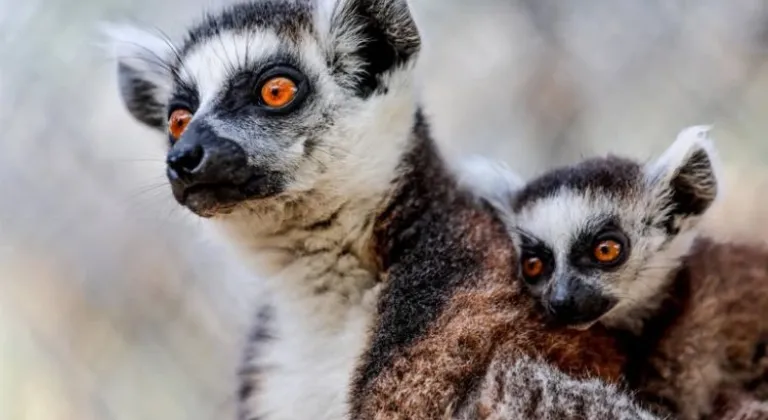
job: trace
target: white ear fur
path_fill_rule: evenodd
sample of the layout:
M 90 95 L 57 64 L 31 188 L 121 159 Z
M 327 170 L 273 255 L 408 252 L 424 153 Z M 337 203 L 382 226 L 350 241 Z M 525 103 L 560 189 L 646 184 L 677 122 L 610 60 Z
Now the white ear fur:
M 170 41 L 159 35 L 151 33 L 147 30 L 127 24 L 122 24 L 105 22 L 100 25 L 101 32 L 108 41 L 105 46 L 112 57 L 122 64 L 139 71 L 167 76 L 169 63 L 174 53 L 173 47 Z
M 671 146 L 658 158 L 645 167 L 646 180 L 653 194 L 664 206 L 670 212 L 669 216 L 675 219 L 674 224 L 683 227 L 680 223 L 687 219 L 695 220 L 705 212 L 722 193 L 721 164 L 719 157 L 710 134 L 712 126 L 690 126 L 681 131 Z
M 108 41 L 106 47 L 117 63 L 118 81 L 121 97 L 126 107 L 135 118 L 147 125 L 158 128 L 162 125 L 164 104 L 170 94 L 172 84 L 171 63 L 175 51 L 170 41 L 149 31 L 125 24 L 104 23 L 100 25 L 102 33 Z
M 486 200 L 493 207 L 497 210 L 506 213 L 511 213 L 512 200 L 516 194 L 524 185 L 523 179 L 513 172 L 504 162 L 487 158 L 477 155 L 472 155 L 466 158 L 459 160 L 456 164 L 457 181 L 460 187 L 470 190 L 477 198 Z
M 332 22 L 337 12 L 337 9 L 344 0 L 314 0 L 315 12 L 315 24 L 317 27 L 319 35 L 323 37 L 332 36 L 331 31 Z

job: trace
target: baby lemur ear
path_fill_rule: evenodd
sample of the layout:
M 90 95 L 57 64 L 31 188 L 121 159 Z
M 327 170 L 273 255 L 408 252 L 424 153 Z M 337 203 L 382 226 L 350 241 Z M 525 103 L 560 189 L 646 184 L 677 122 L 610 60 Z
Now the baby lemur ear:
M 320 36 L 326 37 L 333 54 L 331 61 L 333 69 L 345 75 L 350 87 L 356 90 L 359 95 L 368 96 L 382 86 L 380 76 L 410 61 L 418 53 L 421 43 L 420 35 L 406 0 L 315 0 L 317 9 Z
M 165 130 L 165 109 L 172 86 L 171 62 L 174 52 L 173 46 L 167 39 L 144 30 L 129 25 L 103 24 L 102 31 L 108 39 L 110 52 L 117 63 L 118 84 L 122 101 L 132 116 L 143 124 L 159 130 Z
M 456 163 L 455 168 L 458 183 L 460 187 L 470 190 L 476 198 L 488 204 L 507 222 L 510 218 L 513 210 L 513 202 L 517 193 L 521 190 L 524 185 L 523 179 L 509 169 L 507 165 L 503 162 L 486 158 L 481 156 L 474 155 L 460 160 Z
M 654 205 L 658 205 L 664 218 L 658 221 L 672 234 L 691 228 L 710 207 L 721 192 L 719 167 L 720 163 L 713 143 L 710 137 L 711 126 L 692 126 L 681 131 L 672 145 L 656 160 L 646 166 L 645 173 L 650 189 Z

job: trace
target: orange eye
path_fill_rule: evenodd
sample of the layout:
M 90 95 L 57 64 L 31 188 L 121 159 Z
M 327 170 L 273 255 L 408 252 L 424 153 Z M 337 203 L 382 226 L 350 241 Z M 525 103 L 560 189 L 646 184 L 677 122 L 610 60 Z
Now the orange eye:
M 531 257 L 526 259 L 522 262 L 522 266 L 523 274 L 528 277 L 536 277 L 540 275 L 543 271 L 544 266 L 542 260 L 537 257 Z
M 622 246 L 619 242 L 612 240 L 603 240 L 597 244 L 593 250 L 594 256 L 597 261 L 603 263 L 610 263 L 615 261 L 621 256 L 622 250 Z
M 178 140 L 184 132 L 192 117 L 192 113 L 187 110 L 181 109 L 176 109 L 171 115 L 168 122 L 169 132 L 171 136 L 174 140 Z
M 266 81 L 261 88 L 261 100 L 268 106 L 274 108 L 280 108 L 290 103 L 296 95 L 298 88 L 294 82 L 290 79 L 285 77 L 275 77 Z

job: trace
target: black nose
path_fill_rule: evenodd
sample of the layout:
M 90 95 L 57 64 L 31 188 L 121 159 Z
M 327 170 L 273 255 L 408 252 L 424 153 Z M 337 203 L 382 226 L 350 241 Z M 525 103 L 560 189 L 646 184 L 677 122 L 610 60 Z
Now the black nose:
M 171 183 L 181 184 L 184 188 L 200 184 L 235 184 L 245 181 L 248 169 L 246 153 L 242 147 L 234 141 L 217 136 L 215 132 L 204 124 L 193 122 L 179 140 L 172 147 L 169 151 L 166 159 L 168 176 Z
M 180 177 L 187 177 L 191 175 L 200 168 L 205 152 L 201 144 L 188 143 L 183 143 L 171 149 L 167 157 L 167 166 Z
M 602 293 L 599 289 L 577 278 L 558 279 L 549 298 L 547 308 L 550 315 L 557 322 L 569 325 L 589 322 L 597 320 L 615 305 L 615 299 Z

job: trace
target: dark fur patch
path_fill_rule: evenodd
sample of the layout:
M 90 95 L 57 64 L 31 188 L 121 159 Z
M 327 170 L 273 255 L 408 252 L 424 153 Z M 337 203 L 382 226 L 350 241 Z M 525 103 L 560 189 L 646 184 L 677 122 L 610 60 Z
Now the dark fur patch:
M 380 76 L 385 73 L 406 63 L 418 50 L 420 43 L 418 36 L 414 37 L 417 32 L 414 22 L 409 19 L 402 22 L 395 22 L 393 13 L 381 12 L 387 10 L 385 5 L 366 0 L 354 0 L 346 3 L 345 8 L 339 15 L 339 19 L 351 19 L 359 24 L 356 35 L 365 40 L 354 54 L 358 55 L 363 63 L 362 74 L 355 86 L 356 93 L 363 98 L 386 87 L 381 85 Z M 401 5 L 398 0 L 378 3 L 392 3 L 391 9 L 406 7 L 404 1 Z M 413 37 L 412 42 L 405 42 L 397 37 Z M 340 57 L 336 57 L 332 62 L 338 62 Z M 343 67 L 336 70 L 344 71 Z
M 709 157 L 704 150 L 697 150 L 688 160 L 683 168 L 671 181 L 672 196 L 671 201 L 672 208 L 669 218 L 666 222 L 666 229 L 674 235 L 680 229 L 674 224 L 678 217 L 698 216 L 704 213 L 713 203 L 716 191 L 710 190 L 715 188 L 714 174 L 698 173 L 698 171 L 709 171 L 711 164 Z
M 466 192 L 459 189 L 428 135 L 427 124 L 419 114 L 412 142 L 413 148 L 404 160 L 396 194 L 375 223 L 376 252 L 387 283 L 380 298 L 370 344 L 357 369 L 351 392 L 351 418 L 435 418 L 463 401 L 473 390 L 495 356 L 503 354 L 543 355 L 566 372 L 581 375 L 597 374 L 609 381 L 616 381 L 623 368 L 623 359 L 615 353 L 616 343 L 599 327 L 584 333 L 569 330 L 549 329 L 534 308 L 534 303 L 520 288 L 516 276 L 516 259 L 512 242 L 501 221 Z
M 428 128 L 423 115 L 419 111 L 414 132 L 414 145 L 401 167 L 404 183 L 378 218 L 374 229 L 382 271 L 387 272 L 394 283 L 389 285 L 379 304 L 379 331 L 375 334 L 358 379 L 359 384 L 370 382 L 387 366 L 390 358 L 422 333 L 439 314 L 440 309 L 451 295 L 452 290 L 467 276 L 467 270 L 477 266 L 476 256 L 455 247 L 451 241 L 452 234 L 450 226 L 458 224 L 459 220 L 452 220 L 453 213 L 445 205 L 446 201 L 456 200 L 454 181 L 447 173 L 428 134 Z M 408 280 L 399 283 L 400 278 Z
M 239 405 L 238 419 L 245 420 L 255 420 L 256 418 L 251 416 L 247 409 L 246 403 L 259 387 L 259 378 L 261 374 L 261 368 L 256 361 L 258 357 L 260 346 L 274 338 L 269 327 L 273 311 L 270 306 L 266 305 L 258 311 L 254 326 L 248 338 L 243 357 L 243 363 L 239 373 L 239 382 L 240 386 L 238 391 Z
M 121 76 L 118 78 L 120 94 L 127 109 L 133 117 L 142 123 L 152 128 L 159 130 L 165 129 L 166 123 L 165 104 L 159 102 L 158 94 L 158 87 L 153 83 L 145 79 L 143 74 L 124 64 L 118 64 L 118 72 Z
M 641 176 L 642 168 L 638 163 L 625 158 L 610 155 L 606 157 L 588 159 L 575 165 L 553 170 L 529 182 L 517 195 L 514 204 L 514 211 L 519 211 L 523 208 L 539 200 L 553 195 L 563 188 L 579 192 L 587 190 L 594 190 L 618 196 L 623 196 L 634 191 Z

